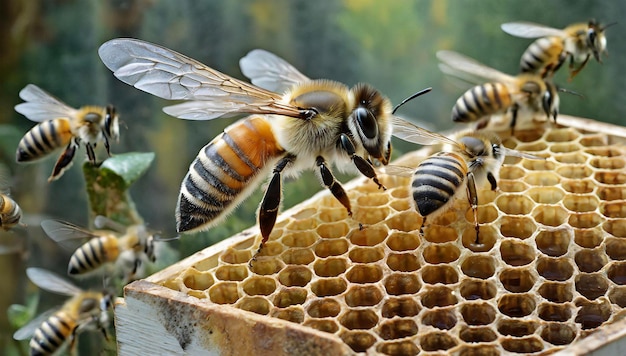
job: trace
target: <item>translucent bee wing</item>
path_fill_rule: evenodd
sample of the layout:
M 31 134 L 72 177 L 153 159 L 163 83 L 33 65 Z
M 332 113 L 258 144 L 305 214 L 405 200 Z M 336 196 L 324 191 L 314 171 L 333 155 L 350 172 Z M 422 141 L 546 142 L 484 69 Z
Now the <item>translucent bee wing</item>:
M 299 71 L 288 62 L 272 53 L 261 49 L 256 49 L 249 52 L 247 55 L 240 59 L 240 68 L 243 74 L 250 79 L 253 84 L 265 89 L 275 92 L 281 93 L 286 91 L 297 84 L 310 81 L 310 79 Z
M 460 147 L 457 142 L 447 137 L 437 133 L 435 133 L 419 127 L 404 119 L 395 116 L 392 118 L 393 130 L 392 135 L 406 141 L 413 143 L 424 145 L 431 145 L 441 143 L 446 144 L 450 144 L 456 147 Z
M 56 118 L 68 118 L 72 117 L 76 114 L 77 110 L 70 107 L 42 89 L 37 86 L 32 84 L 29 84 L 21 90 L 19 96 L 26 102 L 15 105 L 15 110 L 26 117 L 31 121 L 40 122 Z
M 23 340 L 30 339 L 33 335 L 35 331 L 40 327 L 40 325 L 59 309 L 55 307 L 44 312 L 38 315 L 32 319 L 27 323 L 19 329 L 12 335 L 15 340 Z
M 451 75 L 463 80 L 474 77 L 478 78 L 482 78 L 486 81 L 501 82 L 510 83 L 515 81 L 515 77 L 501 72 L 493 68 L 487 66 L 471 58 L 454 51 L 447 51 L 443 50 L 436 53 L 437 58 L 448 67 L 444 73 Z
M 377 168 L 377 171 L 388 175 L 404 177 L 410 177 L 414 175 L 415 169 L 410 167 L 391 164 L 390 165 L 384 166 Z
M 41 268 L 31 267 L 26 269 L 26 273 L 31 281 L 40 288 L 53 293 L 68 296 L 73 296 L 82 292 L 82 290 L 67 280 L 52 272 Z
M 507 148 L 503 146 L 500 146 L 500 151 L 506 156 L 510 156 L 524 158 L 534 160 L 546 160 L 546 158 L 534 155 L 528 153 Z
M 203 111 L 204 115 L 201 119 L 206 120 L 233 115 L 237 113 L 260 114 L 276 114 L 297 117 L 301 115 L 300 109 L 280 102 L 281 95 L 231 77 L 177 52 L 151 43 L 133 39 L 114 39 L 103 44 L 99 49 L 99 54 L 104 64 L 111 70 L 118 79 L 143 91 L 165 99 L 174 100 L 193 100 L 213 102 L 213 105 L 195 107 L 195 111 Z
M 41 222 L 41 226 L 45 233 L 56 242 L 61 242 L 69 240 L 82 239 L 87 239 L 97 237 L 97 235 L 83 228 L 65 221 L 55 220 L 45 220 Z
M 122 233 L 126 231 L 127 227 L 126 226 L 115 221 L 111 219 L 101 215 L 99 215 L 95 217 L 94 222 L 94 226 L 98 229 L 107 229 L 116 231 Z
M 505 23 L 501 25 L 501 29 L 505 32 L 513 36 L 524 38 L 535 38 L 549 36 L 554 36 L 565 37 L 566 35 L 564 31 L 562 30 L 539 24 L 530 22 L 525 22 L 515 22 Z

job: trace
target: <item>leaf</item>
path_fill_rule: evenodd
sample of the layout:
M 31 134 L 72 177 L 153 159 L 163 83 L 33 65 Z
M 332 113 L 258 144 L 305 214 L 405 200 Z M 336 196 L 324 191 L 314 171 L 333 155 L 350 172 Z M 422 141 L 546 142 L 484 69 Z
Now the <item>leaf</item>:
M 25 325 L 34 318 L 39 301 L 39 293 L 34 293 L 27 297 L 26 305 L 16 304 L 10 305 L 7 309 L 7 314 L 8 320 L 10 324 L 14 329 L 18 329 Z
M 146 172 L 154 160 L 155 154 L 152 152 L 143 153 L 135 152 L 130 153 L 118 154 L 105 160 L 100 167 L 100 169 L 108 169 L 123 179 L 127 187 L 133 183 Z

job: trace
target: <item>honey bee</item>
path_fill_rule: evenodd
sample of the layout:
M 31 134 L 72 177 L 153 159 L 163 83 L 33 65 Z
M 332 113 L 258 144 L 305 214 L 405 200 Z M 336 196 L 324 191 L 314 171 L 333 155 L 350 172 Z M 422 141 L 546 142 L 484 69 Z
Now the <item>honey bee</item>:
M 58 159 L 48 180 L 52 181 L 58 179 L 71 166 L 74 155 L 81 142 L 85 144 L 87 155 L 90 162 L 96 165 L 96 158 L 94 149 L 99 142 L 103 141 L 107 152 L 110 156 L 110 149 L 109 140 L 118 140 L 119 136 L 118 116 L 114 107 L 85 106 L 78 109 L 71 108 L 50 94 L 33 84 L 29 84 L 18 93 L 25 102 L 15 106 L 15 110 L 29 119 L 39 123 L 27 132 L 19 142 L 16 157 L 16 162 L 29 162 L 42 158 L 58 148 L 66 147 Z
M 286 91 L 282 94 L 233 78 L 172 50 L 134 39 L 114 39 L 102 45 L 99 50 L 100 57 L 117 78 L 144 91 L 165 99 L 190 101 L 163 108 L 167 114 L 183 119 L 206 120 L 243 114 L 251 114 L 231 125 L 201 150 L 183 181 L 176 210 L 177 230 L 183 232 L 205 230 L 215 225 L 228 214 L 268 176 L 272 175 L 259 208 L 258 218 L 262 239 L 261 247 L 266 242 L 275 224 L 281 199 L 283 175 L 294 176 L 306 169 L 315 170 L 321 182 L 346 209 L 351 216 L 352 210 L 347 193 L 331 172 L 330 163 L 334 163 L 340 170 L 356 169 L 384 190 L 373 166 L 374 159 L 386 166 L 390 159 L 393 124 L 392 108 L 389 100 L 369 85 L 358 84 L 352 88 L 334 81 L 308 79 L 288 64 L 285 71 L 272 67 L 274 62 L 253 61 L 252 68 L 268 64 L 273 70 L 268 80 Z M 281 80 L 277 80 L 277 76 L 286 76 Z
M 0 227 L 6 231 L 14 227 L 19 224 L 22 216 L 21 210 L 19 206 L 10 196 L 6 194 L 0 193 Z
M 96 219 L 96 225 L 99 229 L 105 225 L 114 226 L 117 232 L 109 230 L 90 231 L 70 223 L 57 220 L 45 220 L 41 222 L 42 228 L 48 236 L 58 243 L 63 244 L 69 241 L 79 239 L 90 239 L 76 249 L 70 259 L 68 266 L 68 275 L 73 276 L 86 275 L 108 265 L 113 266 L 115 271 L 121 271 L 125 282 L 134 279 L 143 260 L 155 262 L 155 236 L 146 229 L 145 225 L 139 224 L 125 227 L 99 215 Z
M 456 102 L 452 110 L 452 119 L 456 122 L 470 122 L 485 118 L 489 121 L 490 115 L 511 112 L 510 128 L 514 128 L 519 118 L 525 123 L 533 120 L 537 113 L 543 112 L 549 120 L 551 116 L 555 122 L 558 115 L 559 102 L 558 89 L 551 81 L 531 73 L 523 73 L 516 76 L 511 76 L 489 67 L 475 60 L 453 51 L 438 51 L 437 58 L 441 61 L 440 68 L 445 73 L 466 80 L 475 81 L 480 78 L 489 82 L 475 86 L 466 91 Z M 487 122 L 479 124 L 479 128 L 486 126 Z
M 607 42 L 604 31 L 610 24 L 603 27 L 593 19 L 586 23 L 575 23 L 563 29 L 558 29 L 530 22 L 517 22 L 505 23 L 501 25 L 502 30 L 511 35 L 524 38 L 538 38 L 525 50 L 520 61 L 521 71 L 525 73 L 536 73 L 543 77 L 552 76 L 569 57 L 570 80 L 582 70 L 592 55 L 601 64 L 601 54 L 609 55 L 606 48 Z M 580 63 L 579 67 L 575 67 L 576 63 Z
M 25 340 L 30 338 L 30 355 L 53 355 L 69 341 L 69 348 L 72 349 L 77 335 L 83 331 L 100 329 L 105 335 L 109 320 L 108 310 L 112 307 L 112 296 L 107 293 L 92 291 L 84 291 L 63 278 L 45 269 L 31 267 L 26 270 L 29 279 L 40 288 L 50 292 L 71 297 L 58 309 L 43 313 L 15 332 L 13 336 L 15 340 Z

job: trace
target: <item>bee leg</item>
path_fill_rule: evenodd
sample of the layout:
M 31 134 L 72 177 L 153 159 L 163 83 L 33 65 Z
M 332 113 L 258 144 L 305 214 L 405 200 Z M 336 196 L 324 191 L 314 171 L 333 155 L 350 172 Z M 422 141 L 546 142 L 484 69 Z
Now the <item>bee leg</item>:
M 322 156 L 317 156 L 316 163 L 320 170 L 320 174 L 323 184 L 330 190 L 333 195 L 347 210 L 349 216 L 352 216 L 351 206 L 350 201 L 345 191 L 341 185 L 336 179 L 328 167 L 326 162 Z
M 493 191 L 494 191 L 498 188 L 497 185 L 497 181 L 494 175 L 490 172 L 487 173 L 487 178 L 490 184 L 492 192 Z
M 94 145 L 93 147 L 90 143 L 86 143 L 85 148 L 86 146 L 86 151 L 90 162 L 95 165 L 96 163 L 96 159 L 94 149 Z
M 573 55 L 571 58 L 570 65 L 570 76 L 567 81 L 571 81 L 585 66 L 590 58 L 590 55 L 588 54 L 583 62 L 578 66 L 579 67 L 574 69 L 574 59 Z
M 58 179 L 64 172 L 67 169 L 71 166 L 73 158 L 75 154 L 78 144 L 72 141 L 67 145 L 67 147 L 58 159 L 54 167 L 51 175 L 48 179 L 49 182 Z
M 380 189 L 386 190 L 386 187 L 382 184 L 379 181 L 373 166 L 369 161 L 360 156 L 356 155 L 354 145 L 350 139 L 346 134 L 341 134 L 340 139 L 340 144 L 343 149 L 350 155 L 352 160 L 354 164 L 361 173 L 368 178 L 372 179 L 378 186 L 379 190 Z
M 109 157 L 111 156 L 110 151 L 110 145 L 108 140 L 107 135 L 103 135 L 104 139 L 104 144 L 107 154 Z
M 511 112 L 512 116 L 510 125 L 511 131 L 511 135 L 514 135 L 515 125 L 516 125 L 517 117 L 519 106 L 516 104 L 514 104 L 511 108 Z
M 427 216 L 423 216 L 422 224 L 421 225 L 419 231 L 421 236 L 424 236 L 424 232 L 423 230 L 426 223 Z
M 467 172 L 467 195 L 469 203 L 473 212 L 475 229 L 476 233 L 476 237 L 475 244 L 479 244 L 479 227 L 477 210 L 478 202 L 478 196 L 475 184 L 475 178 L 473 172 Z M 492 176 L 489 172 L 488 177 L 490 174 L 493 179 L 493 175 Z M 493 188 L 493 181 L 492 186 Z

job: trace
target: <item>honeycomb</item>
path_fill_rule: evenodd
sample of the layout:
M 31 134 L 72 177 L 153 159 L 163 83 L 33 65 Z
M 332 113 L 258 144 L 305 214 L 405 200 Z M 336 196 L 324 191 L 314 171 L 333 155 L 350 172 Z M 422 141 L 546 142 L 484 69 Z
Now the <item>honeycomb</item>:
M 396 355 L 432 354 L 483 355 L 553 353 L 620 319 L 626 300 L 626 146 L 615 137 L 568 127 L 550 127 L 539 130 L 516 131 L 512 138 L 504 134 L 504 146 L 548 158 L 540 161 L 508 157 L 500 172 L 499 191 L 479 190 L 480 244 L 476 244 L 473 216 L 466 199 L 459 199 L 449 211 L 428 222 L 420 235 L 421 216 L 411 207 L 410 178 L 384 175 L 380 178 L 388 189 L 384 192 L 363 178 L 348 186 L 353 208 L 353 217 L 326 191 L 281 216 L 260 256 L 248 266 L 261 238 L 257 234 L 247 237 L 249 243 L 232 245 L 211 256 L 200 254 L 190 263 L 175 267 L 166 279 L 151 279 L 158 285 L 197 299 L 198 305 L 226 306 L 262 315 L 269 320 L 281 319 L 335 336 L 353 353 Z M 415 165 L 431 152 L 428 148 L 405 156 L 400 162 Z

